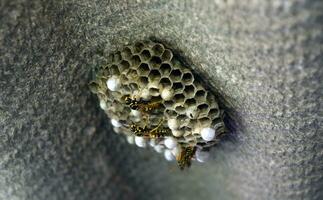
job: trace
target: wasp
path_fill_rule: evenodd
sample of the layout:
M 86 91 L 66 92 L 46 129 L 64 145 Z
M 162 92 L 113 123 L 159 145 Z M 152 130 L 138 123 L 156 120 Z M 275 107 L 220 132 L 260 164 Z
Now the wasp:
M 137 110 L 142 112 L 147 113 L 153 110 L 157 109 L 161 106 L 161 102 L 154 102 L 146 101 L 142 99 L 136 100 L 138 99 L 133 99 L 128 96 L 126 97 L 125 98 L 125 104 L 129 106 L 132 110 Z
M 196 147 L 190 146 L 188 147 L 182 147 L 181 153 L 176 157 L 177 162 L 180 169 L 183 170 L 184 170 L 185 167 L 190 167 L 191 163 L 191 161 L 196 151 Z
M 130 130 L 137 136 L 142 136 L 148 138 L 159 138 L 169 136 L 171 136 L 171 132 L 167 129 L 161 129 L 160 126 L 162 125 L 163 119 L 155 128 L 151 129 L 146 126 L 145 127 L 141 127 L 136 124 L 132 123 L 130 126 Z

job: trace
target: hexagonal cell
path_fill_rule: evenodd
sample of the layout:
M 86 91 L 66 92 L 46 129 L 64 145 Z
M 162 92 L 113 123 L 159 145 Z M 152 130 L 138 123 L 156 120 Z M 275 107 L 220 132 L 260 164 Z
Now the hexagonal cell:
M 163 103 L 165 107 L 169 108 L 173 106 L 174 102 L 175 101 L 170 100 L 168 101 L 164 101 Z
M 185 107 L 181 105 L 175 107 L 175 111 L 179 114 L 184 114 L 185 112 Z
M 184 105 L 186 106 L 186 116 L 191 119 L 196 119 L 198 117 L 199 113 L 197 108 L 195 104 L 191 106 Z
M 214 94 L 213 96 L 210 92 L 206 92 L 206 99 L 209 104 L 211 104 L 215 103 L 215 99 Z
M 155 44 L 152 48 L 154 55 L 158 56 L 162 55 L 162 54 L 164 51 L 164 47 L 160 44 Z
M 195 94 L 195 98 L 197 102 L 200 102 L 205 101 L 206 97 L 206 93 L 205 90 L 198 90 Z
M 169 88 L 167 87 L 171 88 L 172 87 L 172 83 L 169 79 L 168 77 L 165 77 L 161 78 L 159 82 L 162 86 L 164 88 Z
M 121 74 L 120 77 L 121 84 L 122 82 L 123 84 L 128 82 L 128 78 L 125 74 Z
M 211 125 L 216 131 L 217 133 L 221 133 L 221 132 L 225 131 L 225 125 L 221 118 L 216 118 L 212 120 Z
M 119 63 L 122 59 L 121 53 L 122 52 L 118 51 L 114 53 L 113 58 L 113 62 L 115 63 Z
M 147 76 L 148 75 L 150 70 L 148 64 L 144 63 L 141 63 L 138 68 L 138 73 L 141 75 Z
M 168 76 L 170 72 L 172 67 L 171 68 L 170 64 L 166 63 L 162 63 L 160 66 L 160 69 L 159 67 L 161 74 L 162 72 L 162 75 Z
M 159 89 L 157 88 L 149 88 L 149 92 L 152 96 L 156 96 L 160 95 Z
M 193 83 L 194 79 L 193 74 L 190 72 L 185 72 L 183 75 L 182 80 L 185 85 L 189 85 Z
M 97 82 L 93 81 L 92 80 L 89 84 L 90 91 L 95 94 L 98 93 L 99 84 Z
M 161 58 L 164 62 L 167 61 L 171 61 L 171 60 L 173 56 L 172 52 L 170 50 L 166 49 L 165 49 L 164 53 L 162 54 Z
M 148 76 L 149 80 L 153 81 L 152 82 L 156 80 L 158 80 L 159 81 L 161 77 L 161 75 L 159 71 L 155 69 L 154 69 L 152 70 L 151 70 Z
M 165 112 L 165 113 L 168 117 L 169 118 L 174 118 L 178 115 L 177 114 L 174 110 L 170 109 L 166 109 Z
M 121 72 L 129 68 L 130 67 L 130 63 L 126 60 L 122 60 L 120 64 L 118 65 L 119 69 L 120 73 Z
M 112 72 L 109 71 L 109 68 L 112 66 L 107 66 L 107 68 L 103 69 L 101 73 L 102 73 L 102 76 L 106 77 L 106 78 L 110 76 L 110 75 L 114 75 L 110 73 Z
M 132 78 L 128 78 L 130 79 L 133 78 L 134 79 L 138 77 L 138 75 L 137 70 L 131 69 L 129 69 L 127 73 L 127 76 Z
M 181 93 L 183 91 L 184 87 L 181 82 L 175 82 L 177 83 L 173 83 L 173 87 L 172 87 L 175 93 Z
M 121 54 L 122 58 L 127 60 L 130 59 L 130 58 L 132 54 L 130 47 L 125 47 L 121 52 Z
M 155 56 L 151 57 L 151 58 L 149 62 L 150 67 L 153 68 L 159 68 L 162 62 L 162 61 L 159 57 Z
M 195 93 L 195 87 L 192 85 L 186 85 L 184 91 L 183 92 L 186 98 L 190 98 L 194 97 Z
M 180 114 L 175 118 L 178 120 L 179 124 L 183 125 L 184 122 L 185 124 L 186 116 L 182 114 Z M 180 107 L 179 109 L 181 109 Z
M 173 99 L 176 104 L 183 104 L 185 99 L 185 96 L 182 94 L 178 94 L 174 95 Z
M 176 70 L 172 70 L 170 74 L 170 79 L 175 82 L 178 81 L 180 81 L 182 77 L 182 74 L 180 70 L 178 69 L 174 69 Z
M 110 69 L 110 74 L 113 75 L 120 75 L 120 73 L 119 69 L 117 65 L 111 65 L 109 69 Z
M 143 61 L 147 61 L 151 58 L 151 54 L 149 50 L 148 49 L 144 49 L 140 54 L 141 60 Z
M 208 113 L 208 116 L 212 119 L 214 119 L 220 117 L 220 113 L 219 109 L 215 108 L 211 108 Z
M 135 56 L 132 56 L 130 60 L 131 64 L 131 67 L 137 67 L 141 62 L 141 60 L 139 56 L 137 55 L 133 55 Z
M 185 106 L 190 107 L 196 106 L 196 100 L 193 98 L 189 99 L 186 99 L 185 102 Z
M 134 83 L 130 83 L 129 86 L 131 90 L 131 91 L 135 91 L 139 89 L 139 88 L 138 84 L 133 82 Z
M 140 76 L 138 80 L 141 85 L 147 85 L 149 81 L 148 82 L 148 78 L 144 76 Z
M 207 116 L 209 111 L 209 106 L 208 105 L 204 103 L 205 104 L 202 104 L 198 105 L 198 111 L 201 117 L 203 114 L 203 116 Z
M 133 47 L 133 53 L 136 54 L 140 53 L 145 46 L 146 45 L 141 42 L 136 42 Z
M 206 117 L 205 117 L 198 119 L 198 120 L 201 125 L 201 127 L 210 127 L 212 122 L 210 118 Z

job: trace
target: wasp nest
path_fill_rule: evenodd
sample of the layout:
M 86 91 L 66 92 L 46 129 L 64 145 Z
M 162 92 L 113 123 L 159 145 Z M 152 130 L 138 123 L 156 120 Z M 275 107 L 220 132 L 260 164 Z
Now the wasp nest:
M 180 160 L 186 160 L 188 166 L 190 160 L 195 158 L 200 161 L 204 161 L 206 157 L 206 153 L 203 149 L 214 145 L 218 141 L 219 137 L 224 131 L 224 125 L 220 109 L 214 95 L 204 87 L 202 83 L 178 57 L 174 56 L 173 52 L 162 44 L 150 41 L 143 41 L 125 47 L 121 50 L 114 53 L 109 56 L 107 64 L 99 68 L 96 75 L 96 79 L 90 83 L 90 88 L 98 97 L 100 102 L 100 106 L 110 118 L 115 131 L 126 135 L 129 143 L 136 143 L 139 147 L 144 147 L 148 144 L 154 147 L 157 152 L 164 152 L 166 160 L 173 160 L 176 156 L 180 165 Z M 195 153 L 195 155 L 188 156 L 189 153 Z

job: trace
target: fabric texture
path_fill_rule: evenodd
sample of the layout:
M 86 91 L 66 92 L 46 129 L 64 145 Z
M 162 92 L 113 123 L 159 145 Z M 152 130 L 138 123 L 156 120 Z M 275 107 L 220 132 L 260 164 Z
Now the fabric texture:
M 219 199 L 223 200 L 236 199 L 301 199 L 316 200 L 323 199 L 323 140 L 322 135 L 323 103 L 323 2 L 319 0 L 252 0 L 248 1 L 230 0 L 198 0 L 194 1 L 172 0 L 127 1 L 71 0 L 1 0 L 0 8 L 0 199 L 12 200 L 98 199 Z M 129 145 L 124 138 L 112 132 L 108 119 L 99 107 L 97 98 L 91 94 L 87 86 L 93 68 L 102 64 L 109 53 L 126 44 L 153 37 L 166 43 L 190 61 L 195 71 L 203 76 L 208 84 L 218 95 L 230 118 L 227 122 L 231 133 L 211 151 L 212 159 L 206 164 L 194 163 L 190 169 L 183 172 L 177 170 L 175 163 L 169 163 L 160 155 L 148 149 L 142 149 Z

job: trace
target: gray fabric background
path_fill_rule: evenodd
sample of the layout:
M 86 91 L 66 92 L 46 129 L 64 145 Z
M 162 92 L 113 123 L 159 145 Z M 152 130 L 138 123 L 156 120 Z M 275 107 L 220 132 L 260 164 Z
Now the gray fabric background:
M 70 0 L 0 0 L 0 200 L 51 199 L 196 199 L 301 199 L 316 200 L 323 199 L 323 140 L 322 135 L 323 103 L 323 2 L 319 0 L 235 0 L 202 0 L 190 1 L 176 0 L 170 1 L 154 0 L 148 1 Z M 160 39 L 179 51 L 194 64 L 195 70 L 205 76 L 209 85 L 216 90 L 232 116 L 231 122 L 236 124 L 229 137 L 212 151 L 212 161 L 203 165 L 194 163 L 191 169 L 183 172 L 177 170 L 174 163 L 167 163 L 162 156 L 150 150 L 141 149 L 128 145 L 125 139 L 112 132 L 106 116 L 100 111 L 96 97 L 89 93 L 87 84 L 91 77 L 91 69 L 101 64 L 108 53 L 129 42 L 146 38 L 151 36 Z

